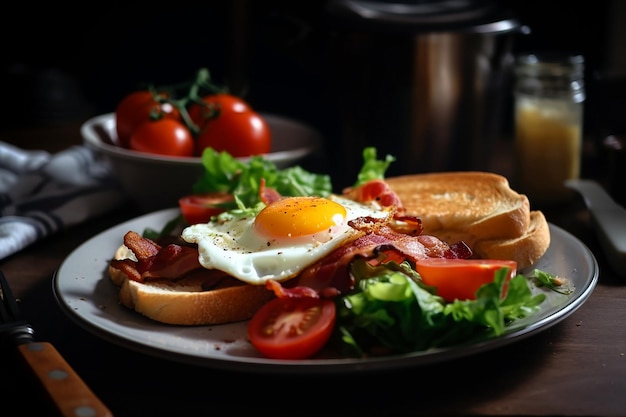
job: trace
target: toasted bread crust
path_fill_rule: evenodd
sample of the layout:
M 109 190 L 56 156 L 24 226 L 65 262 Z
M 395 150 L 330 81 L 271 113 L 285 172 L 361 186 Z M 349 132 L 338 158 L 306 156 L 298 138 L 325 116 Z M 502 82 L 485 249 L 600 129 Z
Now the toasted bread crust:
M 549 225 L 544 215 L 541 211 L 532 211 L 530 215 L 531 223 L 527 232 L 517 238 L 509 239 L 481 240 L 474 245 L 474 252 L 478 257 L 494 259 L 511 259 L 517 261 L 518 265 L 518 269 L 524 269 L 531 266 L 539 260 L 547 250 L 551 242 Z

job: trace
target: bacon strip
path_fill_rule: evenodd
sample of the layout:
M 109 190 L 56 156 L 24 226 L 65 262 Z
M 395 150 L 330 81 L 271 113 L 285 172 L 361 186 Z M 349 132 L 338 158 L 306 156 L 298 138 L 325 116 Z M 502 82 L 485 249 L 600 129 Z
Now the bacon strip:
M 161 278 L 170 278 L 174 279 L 179 278 L 194 270 L 202 268 L 199 262 L 197 248 L 172 243 L 162 247 L 152 240 L 143 237 L 139 234 L 133 231 L 128 231 L 124 237 L 124 243 L 136 256 L 137 262 L 130 259 L 116 260 L 112 260 L 110 264 L 124 273 L 131 279 L 140 282 L 150 279 Z
M 374 233 L 370 233 L 358 238 L 350 244 L 341 247 L 306 269 L 297 277 L 285 284 L 289 287 L 296 286 L 303 286 L 319 290 L 330 287 L 335 288 L 340 292 L 347 292 L 354 288 L 354 281 L 348 272 L 350 262 L 357 256 L 368 258 L 375 257 L 380 250 L 391 248 L 399 252 L 407 259 L 413 261 L 429 257 L 442 258 L 469 258 L 472 254 L 471 249 L 462 242 L 451 246 L 437 238 L 429 235 L 412 236 L 397 232 L 387 226 L 382 226 Z
M 153 257 L 151 266 L 142 273 L 142 277 L 145 279 L 165 277 L 181 277 L 194 270 L 202 268 L 198 258 L 198 252 L 196 248 L 188 246 L 183 246 L 175 244 L 170 244 Z
M 371 223 L 357 222 L 361 227 L 368 229 L 368 233 L 341 247 L 301 272 L 299 276 L 288 281 L 284 285 L 270 281 L 266 285 L 280 297 L 322 296 L 329 297 L 352 290 L 355 283 L 349 272 L 350 262 L 356 257 L 373 258 L 382 250 L 393 249 L 409 260 L 414 261 L 428 257 L 445 258 L 469 258 L 472 254 L 471 249 L 462 242 L 450 245 L 433 236 L 425 235 L 414 236 L 396 231 L 388 225 L 378 225 L 374 228 Z M 111 261 L 111 265 L 123 271 L 131 279 L 141 282 L 151 279 L 162 278 L 176 279 L 202 268 L 198 260 L 197 248 L 171 244 L 153 254 L 159 245 L 131 231 L 126 234 L 124 241 L 133 252 L 140 253 L 137 263 L 128 259 Z
M 266 182 L 265 178 L 261 178 L 259 186 L 259 197 L 262 202 L 266 204 L 271 204 L 269 203 L 275 202 L 281 199 L 282 197 L 278 191 L 272 188 L 266 186 Z
M 149 239 L 145 238 L 139 234 L 130 230 L 124 237 L 124 243 L 127 247 L 133 251 L 139 260 L 146 259 L 156 255 L 161 249 L 161 246 L 155 242 Z

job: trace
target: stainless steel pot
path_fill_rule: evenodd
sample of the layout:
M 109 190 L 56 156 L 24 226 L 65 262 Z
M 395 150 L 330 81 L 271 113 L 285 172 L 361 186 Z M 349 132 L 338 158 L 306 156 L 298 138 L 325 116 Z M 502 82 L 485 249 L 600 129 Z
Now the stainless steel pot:
M 372 145 L 378 147 L 379 153 L 392 153 L 398 160 L 391 166 L 389 174 L 396 174 L 456 170 L 489 170 L 492 144 L 500 133 L 511 90 L 513 56 L 512 49 L 514 38 L 525 29 L 511 14 L 489 1 L 382 1 L 334 0 L 326 4 L 332 35 L 334 73 L 343 127 L 342 150 L 345 174 L 349 174 L 361 165 L 360 148 Z

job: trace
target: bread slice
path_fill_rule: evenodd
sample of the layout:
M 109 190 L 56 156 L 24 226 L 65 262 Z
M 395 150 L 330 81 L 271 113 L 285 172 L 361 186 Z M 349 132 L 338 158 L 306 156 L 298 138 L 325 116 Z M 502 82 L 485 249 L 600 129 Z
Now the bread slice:
M 519 270 L 532 265 L 543 255 L 549 246 L 550 237 L 548 224 L 542 212 L 530 210 L 530 203 L 527 196 L 514 191 L 505 177 L 494 173 L 475 171 L 417 174 L 389 178 L 385 180 L 399 197 L 408 213 L 422 218 L 423 234 L 433 235 L 446 242 L 453 243 L 462 240 L 472 248 L 475 257 L 497 259 L 509 259 L 517 261 Z
M 232 278 L 227 279 L 219 288 L 205 289 L 204 285 L 209 277 L 210 271 L 197 271 L 177 280 L 159 279 L 142 282 L 131 280 L 118 269 L 109 266 L 108 273 L 112 282 L 119 287 L 119 300 L 122 305 L 152 319 L 163 323 L 177 325 L 202 325 L 219 324 L 247 320 L 264 304 L 276 296 L 263 285 L 249 285 Z M 134 258 L 132 251 L 122 244 L 115 252 L 116 259 Z
M 460 231 L 486 238 L 498 238 L 517 237 L 525 233 L 530 224 L 530 204 L 527 197 L 512 190 L 506 178 L 496 174 L 485 172 L 446 172 L 410 175 L 389 178 L 385 181 L 399 197 L 407 210 L 421 218 L 425 234 L 433 234 L 439 231 Z
M 249 319 L 261 306 L 274 297 L 273 293 L 261 285 L 252 285 L 244 284 L 206 291 L 202 289 L 202 277 L 195 276 L 174 281 L 164 279 L 142 283 L 127 279 L 122 284 L 119 295 L 121 304 L 154 320 L 164 323 L 178 325 L 199 325 L 220 324 L 245 320 Z
M 550 236 L 549 225 L 544 215 L 541 211 L 531 211 L 530 216 L 530 225 L 526 233 L 516 238 L 505 239 L 479 240 L 474 244 L 474 251 L 477 256 L 482 258 L 501 259 L 512 259 L 517 261 L 518 265 L 518 269 L 523 269 L 531 266 L 543 256 L 550 244 Z

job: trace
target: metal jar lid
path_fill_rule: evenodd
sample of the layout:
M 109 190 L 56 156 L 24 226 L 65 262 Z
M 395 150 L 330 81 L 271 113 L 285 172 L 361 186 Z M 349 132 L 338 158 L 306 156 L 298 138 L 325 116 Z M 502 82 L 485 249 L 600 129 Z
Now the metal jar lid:
M 432 32 L 453 31 L 477 33 L 497 33 L 508 32 L 520 29 L 520 24 L 507 10 L 503 9 L 495 2 L 484 0 L 382 0 L 332 0 L 327 3 L 327 10 L 332 20 L 343 25 L 348 25 L 352 28 L 407 32 L 415 33 L 420 32 Z

